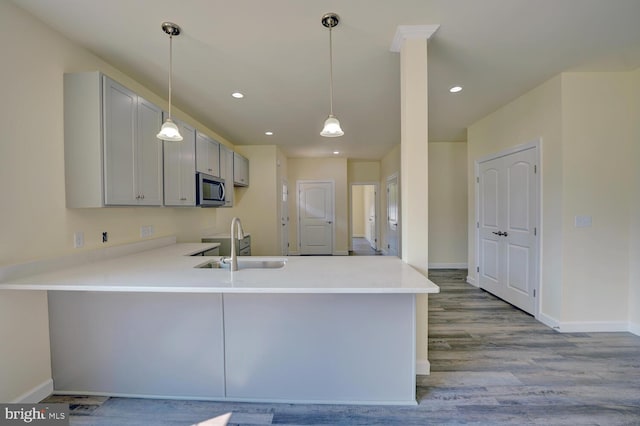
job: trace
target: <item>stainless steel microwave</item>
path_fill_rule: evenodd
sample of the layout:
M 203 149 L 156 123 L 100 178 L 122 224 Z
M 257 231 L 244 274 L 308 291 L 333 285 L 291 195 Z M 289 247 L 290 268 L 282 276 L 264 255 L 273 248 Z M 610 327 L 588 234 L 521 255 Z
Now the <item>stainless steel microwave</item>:
M 197 200 L 196 204 L 202 207 L 215 207 L 224 205 L 225 201 L 225 181 L 223 179 L 202 173 L 196 173 L 196 192 Z

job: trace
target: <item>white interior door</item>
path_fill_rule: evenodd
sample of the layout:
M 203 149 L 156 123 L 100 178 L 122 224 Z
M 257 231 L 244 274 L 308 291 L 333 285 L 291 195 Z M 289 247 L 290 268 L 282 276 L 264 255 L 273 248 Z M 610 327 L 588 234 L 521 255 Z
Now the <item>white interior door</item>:
M 298 181 L 298 206 L 299 240 L 300 254 L 329 255 L 333 254 L 333 232 L 334 210 L 334 183 L 325 181 Z
M 538 264 L 537 219 L 538 214 L 537 175 L 537 148 L 534 147 L 479 163 L 479 216 L 478 220 L 479 278 L 480 287 L 531 314 L 535 314 Z
M 387 226 L 386 233 L 387 255 L 394 256 L 400 256 L 399 247 L 400 225 L 399 196 L 398 175 L 395 174 L 388 177 L 386 182 L 387 202 Z
M 376 213 L 376 185 L 365 185 L 364 190 L 364 209 L 366 218 L 365 227 L 365 237 L 369 243 L 372 249 L 377 250 Z

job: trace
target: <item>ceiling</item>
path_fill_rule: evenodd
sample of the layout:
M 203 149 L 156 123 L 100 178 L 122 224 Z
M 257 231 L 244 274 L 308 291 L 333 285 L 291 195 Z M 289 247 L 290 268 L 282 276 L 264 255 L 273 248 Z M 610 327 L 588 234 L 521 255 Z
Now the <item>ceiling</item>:
M 381 159 L 400 139 L 400 57 L 389 50 L 398 25 L 441 25 L 428 43 L 429 89 L 429 141 L 465 141 L 467 126 L 562 71 L 622 71 L 640 68 L 640 0 L 311 0 L 14 0 L 16 4 L 166 99 L 168 71 L 168 37 L 159 26 L 164 20 L 179 24 L 184 32 L 173 40 L 173 104 L 232 142 L 239 145 L 278 144 L 289 157 L 330 157 L 335 149 L 340 156 L 357 159 Z M 338 138 L 324 138 L 318 135 L 329 111 L 329 35 L 320 18 L 327 12 L 339 13 L 342 22 L 333 30 L 334 113 L 340 120 L 346 135 Z M 454 85 L 463 85 L 463 91 L 453 95 L 447 90 Z M 233 91 L 242 91 L 246 98 L 239 100 L 230 97 Z

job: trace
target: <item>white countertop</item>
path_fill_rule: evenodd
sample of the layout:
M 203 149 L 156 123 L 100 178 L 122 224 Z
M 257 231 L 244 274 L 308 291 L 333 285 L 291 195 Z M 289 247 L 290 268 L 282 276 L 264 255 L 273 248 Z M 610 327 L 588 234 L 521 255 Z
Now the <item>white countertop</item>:
M 195 268 L 200 264 L 219 257 L 199 256 L 188 256 L 193 253 L 201 252 L 219 245 L 210 243 L 168 244 L 162 247 L 104 260 L 99 260 L 54 271 L 0 281 L 0 289 L 129 292 L 223 293 L 405 293 L 438 293 L 440 288 L 397 257 L 375 256 L 248 257 L 253 260 L 266 259 L 286 259 L 286 267 L 279 269 L 245 269 L 234 272 L 224 269 Z

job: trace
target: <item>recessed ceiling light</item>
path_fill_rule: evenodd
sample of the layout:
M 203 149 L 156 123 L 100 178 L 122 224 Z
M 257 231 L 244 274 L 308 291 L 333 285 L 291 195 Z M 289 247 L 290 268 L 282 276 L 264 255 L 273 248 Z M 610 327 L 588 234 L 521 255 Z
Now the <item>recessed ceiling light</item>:
M 338 151 L 333 151 L 333 154 L 336 155 L 340 154 L 340 152 Z
M 463 90 L 461 86 L 454 86 L 449 89 L 449 91 L 452 93 L 457 93 Z
M 270 136 L 272 136 L 274 133 L 271 131 L 267 131 L 266 130 L 265 135 Z
M 231 94 L 231 96 L 237 99 L 242 99 L 244 96 L 244 94 L 239 92 L 235 92 Z

